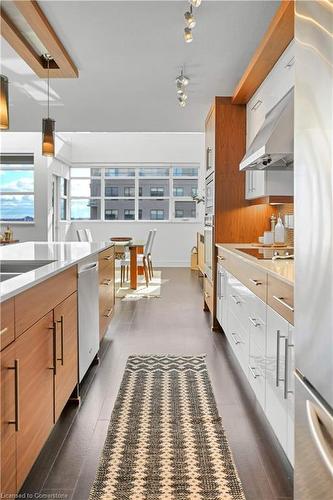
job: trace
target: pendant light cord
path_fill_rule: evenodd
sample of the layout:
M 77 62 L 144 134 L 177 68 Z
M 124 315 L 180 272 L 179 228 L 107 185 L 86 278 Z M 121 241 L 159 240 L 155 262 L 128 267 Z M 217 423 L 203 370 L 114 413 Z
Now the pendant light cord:
M 47 58 L 48 64 L 47 68 L 48 82 L 48 92 L 47 90 L 48 96 L 48 120 L 49 118 L 49 65 L 50 61 L 49 57 Z

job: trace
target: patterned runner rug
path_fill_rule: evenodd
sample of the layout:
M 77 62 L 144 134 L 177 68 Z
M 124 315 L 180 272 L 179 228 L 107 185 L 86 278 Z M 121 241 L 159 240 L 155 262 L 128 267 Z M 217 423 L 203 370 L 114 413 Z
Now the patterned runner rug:
M 217 408 L 207 370 L 204 356 L 129 356 L 121 385 L 113 411 L 102 455 L 89 500 L 244 500 L 245 498 L 235 467 Z

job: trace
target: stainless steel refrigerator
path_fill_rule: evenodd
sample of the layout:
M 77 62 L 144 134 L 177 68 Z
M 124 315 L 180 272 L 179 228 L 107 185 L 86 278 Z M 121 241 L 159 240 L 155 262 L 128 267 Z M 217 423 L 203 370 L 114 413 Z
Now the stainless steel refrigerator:
M 295 500 L 333 500 L 333 494 L 333 2 L 324 0 L 308 1 L 297 0 L 295 4 L 296 73 L 295 90 L 295 146 L 294 157 L 295 179 L 295 342 L 296 367 L 295 462 Z

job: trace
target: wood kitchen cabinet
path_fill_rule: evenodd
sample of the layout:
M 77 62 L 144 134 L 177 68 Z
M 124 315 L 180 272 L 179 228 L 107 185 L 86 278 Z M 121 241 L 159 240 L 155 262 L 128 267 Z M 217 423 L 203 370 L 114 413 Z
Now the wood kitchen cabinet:
M 115 302 L 115 247 L 111 247 L 100 254 L 99 259 L 99 330 L 100 340 L 104 337 L 113 315 Z
M 49 312 L 23 334 L 15 343 L 15 356 L 19 361 L 19 368 L 18 372 L 19 388 L 18 428 L 16 434 L 16 453 L 17 489 L 20 488 L 42 448 L 53 426 L 53 373 L 54 369 L 53 348 L 53 312 Z
M 14 299 L 10 299 L 0 304 L 0 351 L 3 349 L 13 341 L 15 337 L 14 322 Z
M 54 355 L 56 363 L 56 369 L 54 375 L 54 389 L 55 397 L 54 410 L 55 414 L 54 422 L 58 419 L 73 390 L 78 382 L 78 346 L 77 323 L 77 293 L 75 292 L 54 308 L 54 324 L 56 340 L 55 342 L 56 350 Z
M 19 369 L 16 359 L 15 345 L 14 344 L 0 353 L 1 361 L 1 376 L 0 380 L 1 390 L 1 403 L 0 407 L 1 413 L 1 437 L 0 441 L 1 445 L 0 468 L 0 492 L 4 495 L 15 494 L 17 490 L 16 467 L 16 428 L 15 421 L 18 408 L 16 398 L 18 394 L 18 385 L 17 387 L 18 375 L 17 370 Z

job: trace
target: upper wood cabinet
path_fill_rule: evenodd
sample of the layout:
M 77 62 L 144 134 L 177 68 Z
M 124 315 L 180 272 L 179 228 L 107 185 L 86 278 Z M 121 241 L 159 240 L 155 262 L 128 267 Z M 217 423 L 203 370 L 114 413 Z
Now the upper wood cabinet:
M 54 366 L 53 351 L 53 312 L 49 312 L 34 325 L 15 341 L 15 356 L 19 361 L 19 389 L 18 430 L 16 434 L 17 448 L 16 452 L 17 460 L 17 489 L 21 486 L 43 446 L 53 426 L 53 370 Z
M 270 73 L 261 85 L 248 103 L 246 109 L 246 145 L 249 147 L 262 125 L 268 112 L 283 98 L 294 85 L 294 59 L 295 47 L 293 41 L 285 51 Z M 246 171 L 246 177 L 245 195 L 248 200 L 269 196 L 293 196 L 293 171 L 288 172 L 274 171 L 268 169 L 263 171 Z
M 77 319 L 77 294 L 76 292 L 69 297 L 54 309 L 54 324 L 56 340 L 55 342 L 56 350 L 54 356 L 56 363 L 56 368 L 54 376 L 55 394 L 55 401 L 54 405 L 55 411 L 55 422 L 58 419 L 65 405 L 78 382 L 78 342 Z
M 0 466 L 0 493 L 3 495 L 14 495 L 17 491 L 16 464 L 16 430 L 17 426 L 16 421 L 18 410 L 18 365 L 16 360 L 15 343 L 0 353 L 1 361 L 1 373 L 0 377 L 1 393 L 1 403 L 0 407 L 1 415 L 1 435 L 0 443 L 1 447 Z

